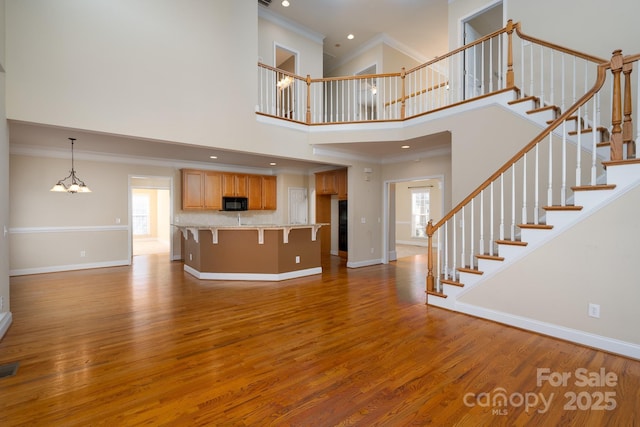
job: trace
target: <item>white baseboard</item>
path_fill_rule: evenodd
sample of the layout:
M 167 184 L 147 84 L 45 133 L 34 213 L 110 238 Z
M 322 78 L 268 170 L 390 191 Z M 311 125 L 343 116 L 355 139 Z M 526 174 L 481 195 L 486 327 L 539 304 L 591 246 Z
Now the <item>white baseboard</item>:
M 602 350 L 640 360 L 640 344 L 632 343 L 561 326 L 507 313 L 460 302 L 456 301 L 454 310 L 463 313 L 531 331 Z
M 10 312 L 3 312 L 5 313 L 0 313 L 0 340 L 3 338 L 12 323 L 12 313 Z
M 382 264 L 382 260 L 380 259 L 374 259 L 370 260 L 367 260 L 355 262 L 351 262 L 351 261 L 347 262 L 347 267 L 350 268 L 356 268 L 369 266 L 373 265 Z
M 268 274 L 264 273 L 221 273 L 201 272 L 185 264 L 184 267 L 184 271 L 199 279 L 206 280 L 214 280 L 267 281 L 280 281 L 295 278 L 308 276 L 322 273 L 322 267 L 317 267 L 281 273 Z
M 109 261 L 93 263 L 53 266 L 32 268 L 9 270 L 9 276 L 17 276 L 26 275 L 47 273 L 67 271 L 100 268 L 131 265 L 130 260 L 116 260 L 112 261 Z

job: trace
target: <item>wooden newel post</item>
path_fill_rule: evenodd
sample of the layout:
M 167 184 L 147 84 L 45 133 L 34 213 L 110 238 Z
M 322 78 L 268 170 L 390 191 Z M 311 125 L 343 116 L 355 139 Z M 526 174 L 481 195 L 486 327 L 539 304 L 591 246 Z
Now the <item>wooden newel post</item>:
M 611 146 L 610 149 L 611 160 L 622 160 L 623 149 L 622 130 L 621 125 L 622 121 L 621 96 L 621 74 L 623 66 L 623 58 L 621 50 L 615 50 L 611 60 L 611 68 L 613 75 L 613 89 L 612 122 Z
M 511 88 L 515 86 L 513 66 L 513 34 L 514 28 L 513 21 L 509 20 L 506 27 L 508 39 L 507 61 L 506 84 L 506 88 Z
M 627 159 L 635 158 L 636 147 L 633 139 L 632 106 L 631 75 L 633 68 L 633 63 L 629 62 L 624 64 L 622 70 L 624 77 L 624 116 L 622 128 L 623 142 L 627 148 Z
M 401 72 L 401 105 L 400 118 L 403 119 L 405 118 L 405 112 L 406 102 L 405 104 L 406 96 L 405 79 L 406 75 L 406 71 L 404 67 L 402 67 Z
M 428 243 L 427 252 L 428 256 L 427 261 L 428 272 L 426 280 L 426 284 L 427 292 L 435 292 L 435 280 L 433 274 L 433 249 L 432 245 L 433 235 L 435 231 L 432 220 L 429 221 L 426 227 L 426 231 L 428 238 Z
M 311 79 L 310 75 L 307 75 L 306 79 L 307 87 L 307 91 L 306 112 L 306 122 L 307 124 L 311 124 L 311 89 L 310 91 L 311 85 Z

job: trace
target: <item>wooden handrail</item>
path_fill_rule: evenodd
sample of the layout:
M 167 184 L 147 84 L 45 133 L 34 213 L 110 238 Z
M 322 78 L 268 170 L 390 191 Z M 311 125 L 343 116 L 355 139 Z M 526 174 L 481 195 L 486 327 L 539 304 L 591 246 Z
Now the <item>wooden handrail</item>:
M 378 78 L 395 77 L 400 77 L 402 73 L 384 73 L 382 74 L 376 74 L 360 75 L 352 76 L 332 77 L 311 79 L 311 83 L 328 82 L 334 81 L 355 80 L 362 80 Z
M 569 108 L 556 119 L 510 159 L 506 162 L 495 172 L 439 221 L 433 227 L 433 232 L 445 224 L 444 223 L 450 219 L 475 197 L 480 194 L 482 190 L 486 189 L 489 185 L 534 147 L 554 130 L 563 122 L 573 115 L 578 109 L 583 104 L 593 96 L 597 92 L 598 92 L 604 83 L 606 75 L 606 71 L 611 65 L 607 62 L 598 65 L 597 78 L 594 86 L 573 105 Z
M 541 132 L 501 167 L 435 224 L 430 221 L 426 228 L 427 237 L 429 242 L 433 240 L 433 234 L 456 214 L 459 212 L 484 190 L 487 188 L 527 153 L 532 149 L 561 124 L 572 116 L 579 108 L 596 94 L 602 87 L 606 79 L 606 70 L 612 67 L 610 62 L 599 63 L 597 70 L 597 79 L 592 88 L 556 119 L 545 129 Z M 427 292 L 435 292 L 435 278 L 433 275 L 433 249 L 431 244 L 429 244 L 427 250 L 427 266 L 428 270 L 426 280 L 426 286 Z
M 442 60 L 455 55 L 469 48 L 482 43 L 496 36 L 507 32 L 512 24 L 512 20 L 509 20 L 507 26 L 501 29 L 497 30 L 474 41 L 470 43 L 460 47 L 441 56 L 438 56 L 432 60 L 425 63 L 417 66 L 407 71 L 407 75 L 408 74 L 412 73 L 422 68 L 424 68 L 434 64 Z
M 408 99 L 440 88 L 445 87 L 450 83 L 447 81 L 430 87 L 422 90 L 421 91 L 417 91 L 410 94 L 405 97 L 401 97 L 394 100 L 388 102 L 384 104 L 385 108 L 396 103 L 400 102 L 404 99 Z
M 598 64 L 601 64 L 608 61 L 608 60 L 567 48 L 524 34 L 521 30 L 520 22 L 515 24 L 515 30 L 517 34 L 521 39 L 535 43 L 556 50 L 576 56 Z

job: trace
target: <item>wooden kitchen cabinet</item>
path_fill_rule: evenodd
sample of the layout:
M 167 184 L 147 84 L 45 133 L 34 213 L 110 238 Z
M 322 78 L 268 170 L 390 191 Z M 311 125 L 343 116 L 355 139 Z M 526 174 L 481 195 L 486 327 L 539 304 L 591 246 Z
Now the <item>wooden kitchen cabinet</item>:
M 238 174 L 223 172 L 188 169 L 182 169 L 182 210 L 222 210 L 222 197 L 248 197 L 248 210 L 277 210 L 277 177 L 269 175 Z
M 182 169 L 182 210 L 218 210 L 222 208 L 221 184 L 222 178 L 221 174 L 217 172 L 187 169 Z
M 249 175 L 247 179 L 248 189 L 248 210 L 262 210 L 262 192 L 263 183 L 262 176 L 258 175 Z
M 332 171 L 326 172 L 316 173 L 316 194 L 321 195 L 330 195 L 337 194 L 337 182 L 335 173 Z
M 211 210 L 222 210 L 222 174 L 218 172 L 206 171 L 204 174 L 204 209 Z
M 337 193 L 339 200 L 348 200 L 347 185 L 347 169 L 336 170 L 335 173 L 336 177 Z
M 248 197 L 248 178 L 246 174 L 240 174 L 224 173 L 222 177 L 222 195 L 225 197 Z
M 262 204 L 261 209 L 266 210 L 277 210 L 277 176 L 262 176 L 262 198 L 261 196 Z

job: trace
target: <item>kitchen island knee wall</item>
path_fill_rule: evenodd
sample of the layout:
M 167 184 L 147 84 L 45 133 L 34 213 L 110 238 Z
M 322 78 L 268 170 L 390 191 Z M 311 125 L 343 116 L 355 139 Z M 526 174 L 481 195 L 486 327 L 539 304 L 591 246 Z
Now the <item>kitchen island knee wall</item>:
M 308 224 L 304 225 L 259 225 L 216 227 L 178 226 L 182 233 L 184 253 L 184 270 L 200 279 L 217 280 L 254 280 L 275 281 L 321 273 L 320 234 L 318 230 L 323 224 Z

